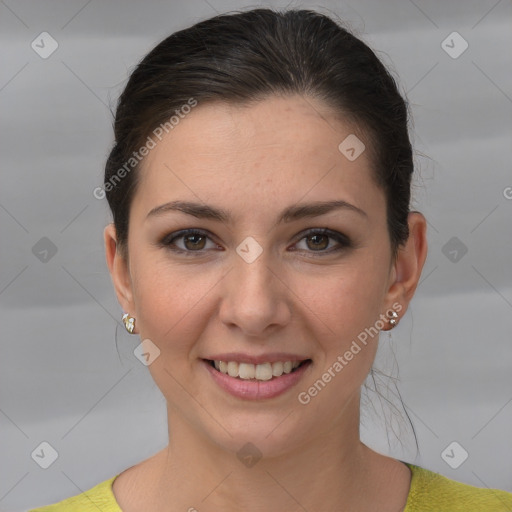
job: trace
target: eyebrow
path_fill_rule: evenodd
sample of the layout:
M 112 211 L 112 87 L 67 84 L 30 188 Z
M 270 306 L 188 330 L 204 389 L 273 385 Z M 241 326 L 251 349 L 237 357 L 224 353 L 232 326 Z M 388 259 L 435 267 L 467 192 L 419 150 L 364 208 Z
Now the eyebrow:
M 323 215 L 339 209 L 353 211 L 366 218 L 369 216 L 361 209 L 352 204 L 342 200 L 332 200 L 334 201 L 315 202 L 303 204 L 293 205 L 283 210 L 278 218 L 276 225 L 282 222 L 286 223 L 302 219 L 315 217 Z M 152 209 L 148 214 L 146 218 L 163 215 L 169 212 L 181 212 L 202 219 L 207 219 L 227 223 L 231 222 L 232 217 L 229 211 L 208 205 L 186 201 L 173 201 L 161 205 Z

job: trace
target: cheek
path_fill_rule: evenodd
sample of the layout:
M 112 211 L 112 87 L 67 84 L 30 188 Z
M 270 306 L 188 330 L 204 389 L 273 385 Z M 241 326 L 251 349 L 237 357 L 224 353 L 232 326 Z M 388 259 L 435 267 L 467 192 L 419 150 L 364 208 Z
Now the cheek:
M 303 310 L 310 320 L 310 326 L 316 317 L 322 321 L 315 323 L 322 327 L 312 332 L 318 342 L 319 356 L 315 370 L 300 391 L 299 400 L 301 404 L 308 403 L 318 415 L 336 417 L 343 411 L 351 396 L 358 391 L 368 375 L 374 360 L 378 346 L 379 334 L 382 325 L 376 322 L 380 319 L 384 278 L 381 271 L 373 271 L 359 260 L 357 265 L 351 265 L 332 273 L 337 277 L 322 278 L 322 287 L 312 287 L 316 291 L 303 295 L 304 306 Z
M 137 324 L 142 338 L 150 338 L 161 350 L 186 351 L 194 340 L 198 338 L 210 316 L 206 310 L 208 306 L 208 296 L 222 277 L 221 273 L 215 270 L 198 272 L 197 267 L 193 265 L 172 265 L 163 258 L 158 258 L 142 256 L 133 260 L 133 286 L 136 305 Z
M 381 268 L 369 266 L 360 260 L 355 264 L 348 265 L 338 269 L 332 269 L 329 276 L 323 277 L 321 286 L 312 287 L 316 290 L 306 295 L 304 300 L 323 321 L 331 337 L 341 342 L 349 341 L 366 328 L 373 326 L 381 314 L 385 277 Z

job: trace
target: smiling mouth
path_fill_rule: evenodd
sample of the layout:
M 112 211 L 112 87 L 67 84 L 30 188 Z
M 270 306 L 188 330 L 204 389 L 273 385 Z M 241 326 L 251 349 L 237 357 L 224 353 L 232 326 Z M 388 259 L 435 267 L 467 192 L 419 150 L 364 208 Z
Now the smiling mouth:
M 307 364 L 311 363 L 311 359 L 307 359 L 303 361 L 282 361 L 270 363 L 255 364 L 247 363 L 240 363 L 233 361 L 217 361 L 205 359 L 207 363 L 220 373 L 242 380 L 257 381 L 268 381 L 276 379 L 283 375 L 293 373 L 299 368 Z

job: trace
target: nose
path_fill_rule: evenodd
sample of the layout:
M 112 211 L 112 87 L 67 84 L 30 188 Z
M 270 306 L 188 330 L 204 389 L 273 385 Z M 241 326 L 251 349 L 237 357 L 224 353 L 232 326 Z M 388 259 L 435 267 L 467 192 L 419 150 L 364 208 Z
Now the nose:
M 271 268 L 264 252 L 261 256 L 249 264 L 236 254 L 234 261 L 234 266 L 223 281 L 222 300 L 219 315 L 222 322 L 231 329 L 238 328 L 244 336 L 264 338 L 274 331 L 282 328 L 290 322 L 291 313 L 288 301 L 290 291 L 275 265 Z

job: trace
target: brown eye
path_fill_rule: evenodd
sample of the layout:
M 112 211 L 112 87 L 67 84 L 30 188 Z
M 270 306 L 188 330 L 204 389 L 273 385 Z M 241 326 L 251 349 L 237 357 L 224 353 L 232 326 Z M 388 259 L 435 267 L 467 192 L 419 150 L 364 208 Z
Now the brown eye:
M 312 242 L 310 243 L 307 242 L 308 248 L 315 250 L 322 250 L 326 249 L 329 245 L 329 236 L 325 235 L 314 234 L 307 237 L 305 239 Z
M 204 249 L 206 240 L 207 237 L 201 235 L 195 234 L 191 234 L 183 236 L 184 245 L 187 250 L 199 250 Z
M 321 229 L 312 229 L 307 232 L 302 234 L 302 238 L 295 245 L 293 250 L 302 251 L 312 253 L 318 253 L 319 256 L 337 252 L 352 247 L 352 244 L 349 238 L 343 234 L 326 228 Z
M 194 253 L 198 255 L 206 253 L 209 249 L 218 249 L 219 245 L 215 244 L 207 232 L 200 231 L 195 229 L 189 229 L 169 234 L 161 240 L 160 245 L 177 253 L 193 255 Z

